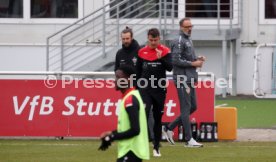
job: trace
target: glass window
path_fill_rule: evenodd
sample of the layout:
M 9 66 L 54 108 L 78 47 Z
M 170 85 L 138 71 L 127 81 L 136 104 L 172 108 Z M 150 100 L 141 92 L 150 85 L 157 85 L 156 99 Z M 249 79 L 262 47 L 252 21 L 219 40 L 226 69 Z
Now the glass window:
M 265 0 L 265 18 L 268 19 L 276 19 L 276 1 L 274 0 Z
M 0 18 L 22 18 L 23 16 L 23 0 L 0 0 Z
M 217 18 L 218 0 L 186 0 L 186 17 L 199 18 Z M 220 0 L 220 17 L 223 18 L 230 18 L 230 0 Z
M 167 16 L 172 16 L 173 13 L 174 15 L 175 16 L 173 17 L 178 18 L 178 0 L 167 0 L 167 9 L 166 7 L 167 11 Z M 163 9 L 164 9 L 163 5 L 162 8 Z M 165 14 L 161 15 L 164 16 L 164 15 Z M 174 9 L 173 7 L 174 5 Z M 172 12 L 173 11 L 175 12 Z
M 124 4 L 119 7 L 119 17 L 122 18 L 155 18 L 159 17 L 159 8 L 160 8 L 159 4 L 159 0 L 144 0 L 140 2 L 137 3 L 137 0 L 128 0 L 130 1 Z M 171 16 L 174 10 L 174 16 L 174 17 L 178 18 L 178 0 L 167 0 L 167 16 Z M 111 3 L 110 8 L 123 1 L 124 0 L 111 0 Z M 110 15 L 111 18 L 115 18 L 117 17 L 117 13 L 116 9 L 112 9 L 114 10 L 111 10 Z M 163 12 L 161 13 L 164 13 L 165 8 L 164 3 L 163 3 L 161 7 Z M 173 11 L 172 9 L 174 5 L 174 9 Z M 164 14 L 162 14 L 162 17 L 164 17 Z
M 31 18 L 78 18 L 78 0 L 31 0 Z

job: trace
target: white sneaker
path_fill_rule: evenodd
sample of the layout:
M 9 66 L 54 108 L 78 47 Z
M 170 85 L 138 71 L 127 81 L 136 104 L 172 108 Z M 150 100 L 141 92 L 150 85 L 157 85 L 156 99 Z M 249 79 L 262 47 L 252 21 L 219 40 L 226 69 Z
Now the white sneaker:
M 167 141 L 171 144 L 174 145 L 175 143 L 173 139 L 173 135 L 174 135 L 173 131 L 168 130 L 165 128 L 163 128 L 162 131 L 163 135 L 165 136 Z
M 203 144 L 201 144 L 197 142 L 192 138 L 186 143 L 188 144 L 185 144 L 185 147 L 203 147 Z
M 153 156 L 156 157 L 161 157 L 161 154 L 159 149 L 153 149 Z

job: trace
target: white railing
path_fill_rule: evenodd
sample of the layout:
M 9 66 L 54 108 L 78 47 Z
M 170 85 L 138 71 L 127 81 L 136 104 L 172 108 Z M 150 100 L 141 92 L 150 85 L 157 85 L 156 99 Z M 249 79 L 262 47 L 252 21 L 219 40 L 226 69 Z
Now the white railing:
M 167 19 L 174 19 L 173 14 L 169 15 L 163 13 L 175 12 L 173 6 L 171 10 L 167 9 L 168 5 L 174 6 L 175 4 L 166 0 L 161 0 L 157 3 L 154 1 L 137 0 L 136 2 L 130 4 L 128 0 L 124 0 L 112 6 L 113 0 L 99 9 L 80 20 L 54 34 L 47 38 L 47 71 L 70 71 L 78 69 L 78 67 L 83 66 L 101 57 L 105 58 L 109 52 L 117 51 L 120 46 L 120 33 L 122 29 L 129 24 L 133 24 L 131 26 L 137 35 L 145 33 L 148 28 L 156 26 L 160 28 L 167 29 Z M 146 37 L 142 40 L 146 42 Z M 115 12 L 114 15 L 110 13 Z M 154 23 L 151 22 L 158 22 Z
M 81 67 L 91 63 L 93 61 L 100 58 L 107 60 L 106 57 L 110 54 L 114 55 L 113 51 L 117 51 L 120 46 L 120 31 L 127 26 L 133 28 L 135 34 L 135 38 L 140 38 L 141 35 L 143 39 L 137 40 L 141 43 L 146 43 L 146 36 L 142 35 L 151 27 L 155 27 L 159 28 L 163 35 L 163 39 L 165 40 L 167 30 L 178 28 L 178 20 L 183 17 L 182 12 L 186 5 L 194 5 L 217 6 L 217 10 L 184 10 L 184 13 L 195 12 L 218 13 L 216 17 L 211 18 L 216 22 L 218 31 L 220 32 L 222 23 L 220 23 L 226 19 L 220 17 L 220 13 L 229 13 L 229 28 L 232 29 L 233 20 L 239 19 L 238 14 L 239 7 L 242 0 L 229 0 L 229 3 L 220 3 L 220 0 L 216 3 L 186 3 L 182 0 L 176 4 L 174 0 L 159 0 L 158 2 L 151 0 L 138 0 L 133 3 L 127 0 L 124 0 L 116 4 L 112 4 L 116 1 L 111 1 L 92 13 L 77 21 L 71 25 L 55 33 L 47 38 L 47 62 L 46 66 L 47 71 L 68 71 L 81 70 Z M 221 10 L 221 5 L 228 5 L 229 9 L 225 10 Z M 88 69 L 93 71 L 98 69 Z
M 259 52 L 260 48 L 267 47 L 276 47 L 276 44 L 272 44 L 273 43 L 269 44 L 260 44 L 256 49 L 254 59 L 254 66 L 253 83 L 253 93 L 256 98 L 276 98 L 276 94 L 272 94 L 266 93 L 264 91 L 261 87 L 260 70 L 259 64 L 261 60 L 261 57 L 259 57 L 263 54 Z
M 114 72 L 109 71 L 107 72 L 85 72 L 67 71 L 54 72 L 52 71 L 0 71 L 0 76 L 2 75 L 9 76 L 22 75 L 35 76 L 40 75 L 38 76 L 53 75 L 59 76 L 66 75 L 83 75 L 90 76 L 88 75 L 105 76 L 113 76 L 115 75 Z M 214 73 L 210 72 L 198 72 L 198 75 L 201 77 L 207 77 L 214 78 Z M 167 76 L 172 76 L 172 72 L 166 72 Z

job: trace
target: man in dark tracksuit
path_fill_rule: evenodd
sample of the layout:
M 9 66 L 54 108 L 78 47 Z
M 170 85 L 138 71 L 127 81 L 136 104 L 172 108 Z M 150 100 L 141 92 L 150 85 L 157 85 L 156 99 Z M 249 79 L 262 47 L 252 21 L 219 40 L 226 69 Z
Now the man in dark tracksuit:
M 139 44 L 138 43 L 134 38 L 133 40 L 133 33 L 131 29 L 127 27 L 123 30 L 121 34 L 122 44 L 122 48 L 118 50 L 117 55 L 116 53 L 115 66 L 114 71 L 116 71 L 119 67 L 123 65 L 127 65 L 131 66 L 135 68 L 137 62 L 138 56 L 138 52 L 140 48 Z
M 172 69 L 170 49 L 165 46 L 160 44 L 160 34 L 157 28 L 153 28 L 148 31 L 148 45 L 143 48 L 139 50 L 138 56 L 139 56 L 137 64 L 137 76 L 138 80 L 137 85 L 140 90 L 143 100 L 146 105 L 147 118 L 152 107 L 154 122 L 153 131 L 154 129 L 154 138 L 153 142 L 154 146 L 153 152 L 153 156 L 160 157 L 161 155 L 159 150 L 162 131 L 161 119 L 163 114 L 164 104 L 166 97 L 166 71 L 171 71 Z M 149 84 L 144 84 L 146 82 Z
M 196 111 L 197 107 L 196 94 L 194 86 L 198 79 L 198 75 L 196 69 L 202 67 L 204 60 L 205 62 L 205 57 L 202 56 L 196 57 L 192 41 L 190 39 L 192 28 L 191 20 L 189 18 L 185 18 L 180 21 L 180 28 L 181 30 L 178 39 L 173 42 L 172 47 L 172 51 L 173 73 L 173 78 L 177 89 L 180 105 L 180 109 L 181 115 L 172 122 L 163 130 L 163 132 L 167 139 L 171 144 L 175 144 L 172 137 L 172 130 L 181 123 L 184 127 L 184 131 L 185 139 L 187 142 L 185 146 L 188 147 L 202 147 L 203 145 L 195 141 L 192 137 L 191 127 L 190 122 L 190 114 Z

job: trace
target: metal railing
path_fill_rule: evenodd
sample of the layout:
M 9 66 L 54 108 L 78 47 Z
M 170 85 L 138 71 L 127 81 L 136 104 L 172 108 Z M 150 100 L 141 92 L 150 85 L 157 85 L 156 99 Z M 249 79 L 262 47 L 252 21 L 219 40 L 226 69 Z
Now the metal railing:
M 190 2 L 183 4 L 186 6 L 185 15 L 185 16 L 190 17 L 194 19 L 202 19 L 209 20 L 216 19 L 217 21 L 216 26 L 218 31 L 221 32 L 222 20 L 229 20 L 229 28 L 231 29 L 233 26 L 233 20 L 235 19 L 239 21 L 241 19 L 241 14 L 242 8 L 241 10 L 242 4 L 242 0 L 229 0 L 229 2 L 223 2 L 222 4 L 221 0 L 218 0 L 215 2 L 211 0 L 210 1 L 206 0 L 201 3 Z
M 143 33 L 150 27 L 156 26 L 156 22 L 157 22 L 159 29 L 166 28 L 168 16 L 165 16 L 166 7 L 170 3 L 165 0 L 158 3 L 154 1 L 150 1 L 138 0 L 131 4 L 130 5 L 128 0 L 126 0 L 112 6 L 112 2 L 109 3 L 82 19 L 54 34 L 47 38 L 47 70 L 58 71 L 64 71 L 69 70 L 75 67 L 78 67 L 95 59 L 101 56 L 105 58 L 108 52 L 118 48 L 120 44 L 120 31 L 128 25 L 134 29 L 136 35 Z M 143 38 L 142 42 L 147 40 Z M 170 18 L 174 18 L 171 15 Z
M 267 47 L 276 47 L 276 44 L 260 44 L 256 49 L 254 59 L 254 66 L 253 83 L 253 93 L 256 98 L 276 98 L 276 94 L 272 94 L 272 90 L 270 93 L 265 92 L 262 88 L 261 84 L 260 71 L 260 65 L 259 65 L 261 61 L 261 57 L 262 53 L 259 52 L 260 48 Z M 273 76 L 273 74 L 272 75 L 272 82 L 276 79 L 274 78 L 273 80 L 273 77 L 275 77 L 276 77 L 276 76 Z M 273 83 L 271 84 L 275 84 L 276 84 L 276 83 Z
M 116 4 L 112 1 L 90 14 L 61 30 L 55 33 L 47 38 L 47 60 L 46 71 L 69 71 L 76 70 L 85 65 L 90 63 L 95 60 L 104 58 L 106 59 L 111 56 L 109 53 L 115 54 L 114 52 L 120 47 L 120 32 L 126 26 L 130 26 L 134 31 L 136 40 L 137 38 L 140 43 L 145 43 L 146 39 L 145 32 L 151 27 L 158 27 L 162 34 L 162 38 L 166 41 L 166 36 L 167 30 L 178 28 L 178 20 L 179 8 L 184 8 L 186 4 L 177 3 L 177 5 L 174 0 L 160 0 L 157 2 L 153 0 L 138 0 L 136 1 L 124 0 Z M 218 3 L 212 4 L 203 4 L 206 5 L 218 5 L 217 11 L 203 11 L 206 12 L 215 12 L 219 13 L 224 12 L 230 12 L 230 28 L 232 28 L 232 15 L 235 12 L 232 7 L 234 5 L 233 0 L 224 5 L 230 5 L 229 10 L 221 10 L 220 8 L 221 4 L 219 0 Z M 221 19 L 220 14 L 217 14 L 217 28 L 220 33 L 221 27 Z M 191 11 L 184 11 L 187 13 Z M 92 71 L 97 69 L 91 69 Z
M 98 72 L 76 71 L 61 71 L 57 72 L 53 71 L 0 71 L 0 76 L 47 76 L 52 75 L 57 76 L 58 79 L 61 76 L 67 75 L 78 76 L 95 76 L 99 77 L 104 76 L 110 76 L 114 77 L 115 75 L 115 73 L 110 71 L 102 72 Z M 207 81 L 215 81 L 215 77 L 214 73 L 210 72 L 198 72 L 199 77 L 209 77 L 212 79 Z M 168 72 L 166 73 L 167 77 L 172 77 L 173 73 L 172 72 Z M 9 77 L 5 77 L 4 79 L 6 79 Z M 0 80 L 3 79 L 1 77 Z

